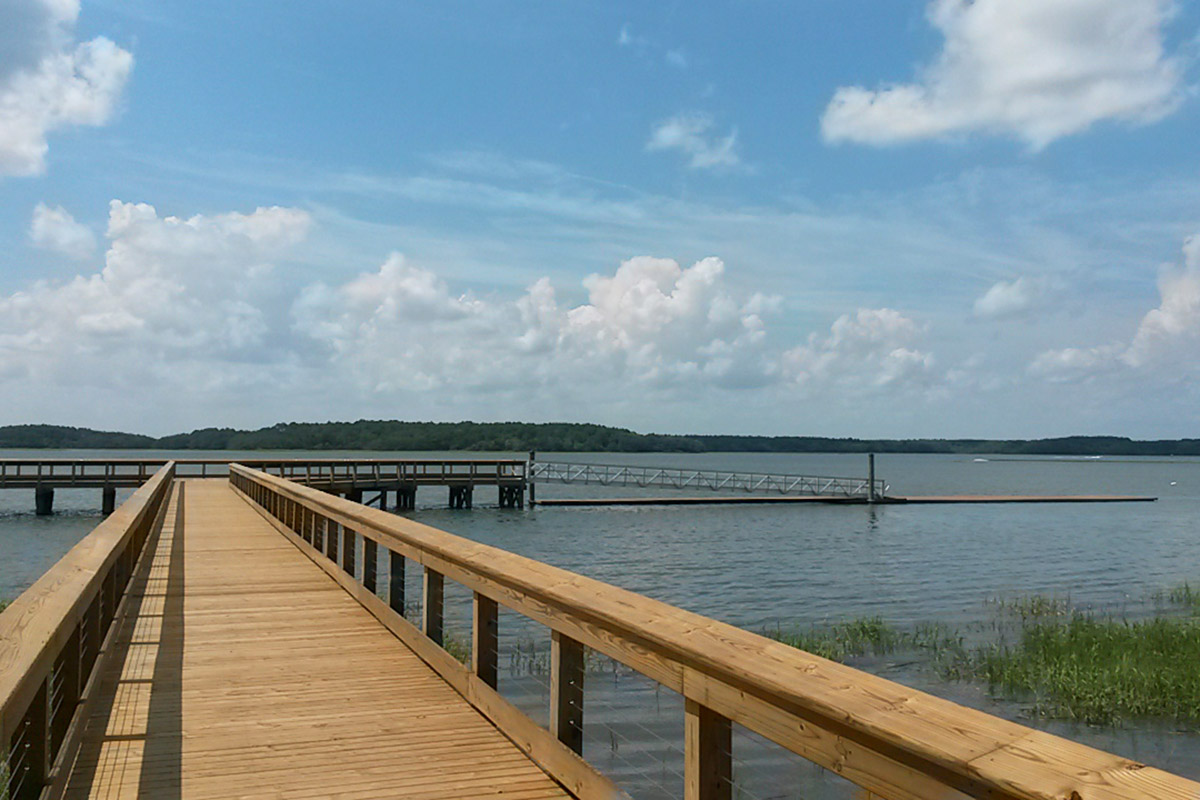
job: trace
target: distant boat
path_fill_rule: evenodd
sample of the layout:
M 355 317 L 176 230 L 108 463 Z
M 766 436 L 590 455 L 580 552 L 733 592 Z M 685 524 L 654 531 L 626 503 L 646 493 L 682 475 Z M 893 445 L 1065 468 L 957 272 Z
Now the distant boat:
M 977 463 L 985 463 L 989 461 L 988 459 L 984 458 L 976 458 L 972 460 Z

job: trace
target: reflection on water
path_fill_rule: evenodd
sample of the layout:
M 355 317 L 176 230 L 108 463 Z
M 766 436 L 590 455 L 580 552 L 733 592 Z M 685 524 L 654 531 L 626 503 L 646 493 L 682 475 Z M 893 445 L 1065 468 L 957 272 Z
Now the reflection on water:
M 1183 581 L 1200 582 L 1200 459 L 974 460 L 975 456 L 879 456 L 878 471 L 896 494 L 1146 494 L 1162 498 L 1154 504 L 1104 505 L 795 506 L 791 505 L 495 509 L 495 489 L 478 489 L 474 511 L 447 511 L 445 490 L 421 489 L 414 519 L 578 572 L 756 631 L 878 616 L 902 628 L 934 620 L 973 636 L 986 636 L 995 615 L 995 600 L 1037 593 L 1068 598 L 1078 607 L 1135 618 L 1154 612 L 1153 594 Z M 683 722 L 676 697 L 640 677 L 610 665 L 589 669 L 585 739 L 586 756 L 646 797 L 676 796 Z M 947 683 L 915 659 L 899 654 L 855 664 L 894 680 L 1195 778 L 1200 778 L 1200 737 L 1162 724 L 1140 723 L 1109 729 L 1023 718 L 1023 705 L 992 700 L 978 684 Z M 32 490 L 0 492 L 0 598 L 20 592 L 98 521 L 99 490 L 58 493 L 54 518 L 34 517 Z M 750 736 L 737 742 L 738 790 L 745 797 L 853 798 L 842 781 Z M 555 459 L 854 476 L 866 473 L 865 457 L 850 455 L 698 454 L 555 454 Z M 510 612 L 501 618 L 502 663 L 513 667 L 501 678 L 501 691 L 544 723 L 548 689 L 537 666 L 550 638 Z M 627 489 L 539 485 L 539 497 L 611 496 Z M 469 595 L 447 597 L 448 628 L 469 633 Z M 409 573 L 410 592 L 420 585 L 418 575 Z

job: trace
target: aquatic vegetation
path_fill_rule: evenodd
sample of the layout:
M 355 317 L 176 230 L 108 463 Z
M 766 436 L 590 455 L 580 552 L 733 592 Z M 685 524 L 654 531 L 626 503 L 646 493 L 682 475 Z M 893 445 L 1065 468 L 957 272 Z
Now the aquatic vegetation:
M 1012 598 L 998 598 L 991 601 L 999 610 L 1019 617 L 1023 620 L 1033 620 L 1068 616 L 1072 610 L 1072 604 L 1069 597 L 1062 598 L 1037 594 Z
M 467 665 L 471 659 L 471 644 L 469 639 L 465 637 L 461 637 L 449 632 L 444 632 L 443 635 L 442 647 L 447 653 L 460 662 Z
M 877 616 L 837 623 L 822 628 L 814 627 L 807 631 L 769 631 L 765 634 L 783 643 L 831 660 L 844 661 L 851 657 L 862 656 L 867 654 L 882 655 L 895 651 L 900 638 L 899 632 Z
M 1188 582 L 1184 583 L 1171 588 L 1166 595 L 1166 599 L 1171 603 L 1189 608 L 1200 610 L 1200 589 L 1193 589 Z
M 1095 617 L 1072 608 L 1067 600 L 1035 596 L 993 602 L 1005 618 L 992 627 L 992 641 L 968 648 L 959 632 L 937 623 L 927 623 L 903 630 L 875 616 L 798 631 L 770 630 L 765 634 L 791 646 L 840 662 L 870 655 L 879 656 L 902 652 L 919 653 L 944 680 L 985 682 L 994 694 L 1028 704 L 1032 714 L 1113 726 L 1127 719 L 1161 719 L 1200 727 L 1200 618 L 1160 617 L 1142 621 Z M 1184 586 L 1171 591 L 1171 601 L 1200 609 L 1200 592 Z
M 963 653 L 963 639 L 957 632 L 940 623 L 922 623 L 909 630 L 902 630 L 885 622 L 881 617 L 873 616 L 819 627 L 815 626 L 805 631 L 785 631 L 781 629 L 765 632 L 767 636 L 794 647 L 836 661 L 844 662 L 851 658 L 869 655 L 879 656 L 908 651 L 924 651 L 931 654 L 935 664 L 957 661 Z
M 1033 713 L 1100 724 L 1113 724 L 1127 718 L 1158 718 L 1200 724 L 1200 674 L 1195 665 L 1200 662 L 1200 620 L 1163 618 L 1132 622 L 1075 614 L 1067 622 L 1030 624 L 1023 629 L 1019 643 L 1011 647 L 1002 644 L 981 648 L 973 658 L 975 675 L 1006 694 L 1033 698 Z

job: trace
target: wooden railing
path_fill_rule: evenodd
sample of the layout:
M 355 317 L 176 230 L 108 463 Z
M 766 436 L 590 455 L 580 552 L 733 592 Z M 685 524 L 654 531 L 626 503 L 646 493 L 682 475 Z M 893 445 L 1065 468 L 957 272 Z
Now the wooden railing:
M 174 474 L 174 463 L 168 463 L 26 591 L 0 613 L 0 799 L 21 800 L 39 797 L 58 769 L 78 727 L 77 713 L 91 692 L 95 670 L 132 573 L 150 535 L 165 509 Z
M 423 485 L 522 483 L 526 477 L 527 461 L 512 459 L 392 459 L 368 458 L 276 458 L 243 460 L 241 464 L 294 480 L 370 486 L 385 483 L 401 482 Z M 167 459 L 49 459 L 0 459 L 0 488 L 21 488 L 37 486 L 63 487 L 138 486 L 147 480 L 166 463 Z M 174 459 L 178 476 L 183 477 L 226 477 L 229 459 Z
M 966 797 L 1010 800 L 1198 800 L 1199 783 L 917 691 L 644 596 L 329 495 L 298 484 L 235 465 L 229 481 L 273 523 L 557 780 L 579 797 L 611 798 L 618 789 L 581 759 L 585 647 L 603 653 L 682 695 L 685 701 L 685 796 L 691 800 L 724 800 L 732 795 L 731 733 L 734 725 L 742 726 L 888 800 L 952 800 Z M 497 608 L 502 605 L 549 627 L 552 635 L 550 730 L 538 726 L 496 693 Z M 449 578 L 474 592 L 472 664 L 463 666 L 441 648 L 444 581 Z M 405 557 L 424 566 L 421 629 L 404 619 L 405 586 L 390 580 L 386 602 L 376 595 L 378 547 L 387 549 L 392 574 L 402 576 Z M 359 536 L 366 562 L 359 582 L 354 562 Z

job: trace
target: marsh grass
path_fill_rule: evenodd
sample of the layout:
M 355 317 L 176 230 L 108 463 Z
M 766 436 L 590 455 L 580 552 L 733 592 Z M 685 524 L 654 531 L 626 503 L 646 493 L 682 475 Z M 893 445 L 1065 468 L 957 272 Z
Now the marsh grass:
M 856 657 L 890 655 L 900 652 L 922 651 L 932 655 L 934 662 L 958 659 L 963 652 L 963 640 L 957 631 L 938 623 L 923 623 L 910 630 L 903 630 L 887 623 L 880 617 L 874 616 L 820 626 L 801 631 L 795 630 L 787 631 L 780 628 L 765 632 L 767 636 L 783 643 L 828 659 L 843 662 Z
M 994 645 L 979 649 L 974 657 L 975 675 L 1010 696 L 1032 698 L 1034 714 L 1110 725 L 1131 718 L 1160 718 L 1196 725 L 1200 720 L 1200 621 L 1163 618 L 1134 622 L 1076 614 L 1064 623 L 1036 623 L 1025 627 L 1016 646 Z
M 442 648 L 450 655 L 462 664 L 469 664 L 471 660 L 471 643 L 469 639 L 444 631 L 443 636 Z
M 1064 598 L 1039 594 L 1009 598 L 995 598 L 990 602 L 999 612 L 1020 618 L 1023 621 L 1067 617 L 1073 613 L 1073 606 L 1069 596 Z
M 1036 595 L 990 602 L 1000 617 L 990 628 L 989 642 L 967 647 L 958 632 L 940 624 L 927 624 L 901 630 L 876 616 L 791 632 L 776 629 L 766 635 L 790 645 L 842 663 L 861 657 L 916 652 L 945 680 L 986 683 L 994 695 L 1028 705 L 1029 712 L 1036 715 L 1110 726 L 1132 719 L 1163 719 L 1200 728 L 1200 617 L 1161 616 L 1138 621 L 1096 616 L 1073 608 L 1067 599 Z M 1174 604 L 1200 609 L 1200 592 L 1184 584 L 1165 595 Z
M 1200 589 L 1193 589 L 1188 582 L 1184 583 L 1171 588 L 1166 592 L 1166 599 L 1173 604 L 1200 611 Z

